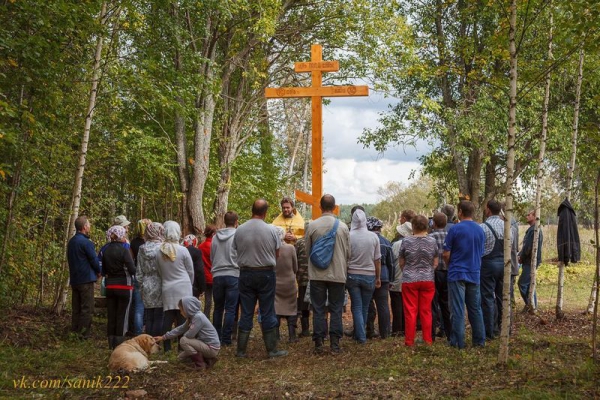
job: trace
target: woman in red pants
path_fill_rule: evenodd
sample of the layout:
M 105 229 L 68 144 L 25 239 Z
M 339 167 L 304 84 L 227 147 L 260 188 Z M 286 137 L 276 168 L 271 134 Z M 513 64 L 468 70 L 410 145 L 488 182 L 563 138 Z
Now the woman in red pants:
M 435 293 L 434 272 L 438 264 L 438 248 L 434 238 L 427 236 L 428 218 L 422 215 L 418 215 L 412 221 L 413 235 L 403 239 L 399 257 L 399 266 L 402 270 L 402 294 L 405 317 L 405 346 L 413 346 L 416 333 L 416 324 L 417 314 L 419 315 L 422 327 L 423 339 L 426 344 L 432 344 L 432 322 L 431 303 Z

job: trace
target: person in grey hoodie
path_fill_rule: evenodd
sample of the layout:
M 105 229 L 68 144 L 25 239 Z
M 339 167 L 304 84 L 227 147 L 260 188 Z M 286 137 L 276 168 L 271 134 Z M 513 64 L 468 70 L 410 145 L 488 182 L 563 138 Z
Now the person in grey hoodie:
M 239 287 L 238 287 L 240 271 L 236 261 L 236 251 L 232 248 L 234 234 L 238 225 L 238 216 L 235 212 L 229 211 L 224 215 L 224 222 L 226 227 L 217 231 L 212 241 L 210 254 L 212 266 L 214 311 L 213 316 L 213 323 L 223 346 L 228 346 L 232 344 L 232 335 L 234 323 L 239 297 Z
M 351 255 L 348 264 L 348 276 L 346 284 L 351 300 L 351 308 L 354 326 L 354 336 L 356 341 L 362 344 L 366 343 L 366 324 L 369 306 L 375 289 L 381 286 L 380 274 L 381 270 L 381 250 L 378 236 L 374 233 L 368 231 L 366 217 L 364 211 L 357 209 L 352 217 L 351 229 L 349 234 Z
M 180 341 L 180 345 L 183 351 L 178 355 L 178 359 L 182 361 L 188 358 L 192 360 L 197 367 L 203 369 L 210 368 L 216 363 L 218 354 L 220 350 L 220 342 L 215 328 L 201 310 L 203 304 L 196 297 L 190 296 L 181 299 L 178 303 L 178 307 L 182 315 L 186 319 L 183 324 L 168 332 L 162 336 L 155 337 L 156 342 L 173 339 L 182 335 Z

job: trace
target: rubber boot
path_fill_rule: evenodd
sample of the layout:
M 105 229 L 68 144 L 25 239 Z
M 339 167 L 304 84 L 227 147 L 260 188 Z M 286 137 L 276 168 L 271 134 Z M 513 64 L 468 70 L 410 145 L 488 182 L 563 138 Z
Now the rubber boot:
M 318 355 L 323 353 L 324 352 L 323 345 L 323 339 L 321 338 L 316 338 L 315 340 L 314 338 L 315 346 L 314 353 Z
M 114 339 L 114 344 L 115 348 L 119 346 L 119 345 L 125 341 L 126 337 L 124 336 L 115 336 Z
M 290 325 L 288 323 L 288 327 L 289 341 L 291 343 L 295 343 L 299 341 L 299 340 L 296 335 L 296 326 Z
M 113 335 L 109 335 L 108 338 L 109 349 L 114 350 L 116 346 L 115 347 L 114 340 L 115 336 Z
M 339 344 L 340 340 L 341 339 L 335 336 L 331 335 L 330 336 L 330 342 L 331 352 L 335 354 L 337 354 L 341 353 L 341 349 Z
M 310 337 L 309 322 L 309 317 L 303 317 L 305 316 L 301 317 L 301 326 L 302 330 L 299 336 L 300 337 Z
M 268 355 L 272 358 L 276 357 L 287 356 L 288 352 L 284 350 L 277 350 L 277 328 L 274 328 L 263 332 L 263 338 Z
M 204 359 L 204 358 L 201 353 L 196 353 L 190 356 L 190 357 L 194 364 L 195 364 L 196 368 L 202 369 L 203 370 L 207 368 L 207 364 Z
M 250 331 L 248 331 L 238 330 L 237 341 L 237 346 L 236 357 L 244 358 L 247 357 L 246 354 L 246 350 L 249 338 L 250 338 Z

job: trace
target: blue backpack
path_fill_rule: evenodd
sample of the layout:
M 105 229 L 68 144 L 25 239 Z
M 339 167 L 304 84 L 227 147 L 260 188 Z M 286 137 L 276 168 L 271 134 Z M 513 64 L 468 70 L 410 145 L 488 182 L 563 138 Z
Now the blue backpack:
M 331 262 L 333 255 L 337 229 L 339 225 L 339 219 L 336 218 L 332 229 L 328 233 L 317 239 L 311 247 L 310 258 L 311 263 L 316 267 L 320 269 L 327 269 Z

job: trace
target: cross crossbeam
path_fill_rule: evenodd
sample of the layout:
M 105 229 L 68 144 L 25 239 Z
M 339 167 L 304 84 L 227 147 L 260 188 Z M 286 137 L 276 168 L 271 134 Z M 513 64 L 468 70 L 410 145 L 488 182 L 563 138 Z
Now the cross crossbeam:
M 312 121 L 312 194 L 296 190 L 295 193 L 296 199 L 312 206 L 312 218 L 316 220 L 321 214 L 319 203 L 323 194 L 322 179 L 322 164 L 323 160 L 322 145 L 322 97 L 341 97 L 368 96 L 368 86 L 322 86 L 322 72 L 334 72 L 339 70 L 339 61 L 322 61 L 322 46 L 314 43 L 311 47 L 311 62 L 295 62 L 295 72 L 302 73 L 311 73 L 311 87 L 293 87 L 265 88 L 265 98 L 298 98 L 311 97 Z M 336 207 L 336 215 L 340 209 Z

